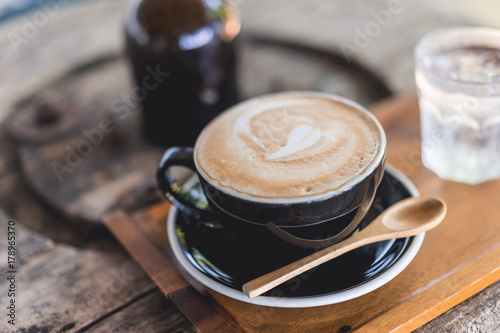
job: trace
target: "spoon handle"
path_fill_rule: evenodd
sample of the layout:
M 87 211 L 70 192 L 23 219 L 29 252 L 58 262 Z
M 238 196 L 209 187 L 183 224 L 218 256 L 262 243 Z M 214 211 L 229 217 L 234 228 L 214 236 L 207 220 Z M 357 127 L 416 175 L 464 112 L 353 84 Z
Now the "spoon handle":
M 321 250 L 294 262 L 244 284 L 242 289 L 245 294 L 251 298 L 258 296 L 275 287 L 295 277 L 308 270 L 324 263 L 358 247 L 371 243 L 374 241 L 371 237 L 356 237 L 360 234 L 358 233 L 336 244 Z
M 446 213 L 446 205 L 442 199 L 431 197 L 420 197 L 416 198 L 408 198 L 395 204 L 385 211 L 374 220 L 364 229 L 341 242 L 310 255 L 281 268 L 253 280 L 243 285 L 243 291 L 248 297 L 253 298 L 308 270 L 324 263 L 345 253 L 361 246 L 380 241 L 396 238 L 409 237 L 431 229 L 438 225 L 443 219 Z

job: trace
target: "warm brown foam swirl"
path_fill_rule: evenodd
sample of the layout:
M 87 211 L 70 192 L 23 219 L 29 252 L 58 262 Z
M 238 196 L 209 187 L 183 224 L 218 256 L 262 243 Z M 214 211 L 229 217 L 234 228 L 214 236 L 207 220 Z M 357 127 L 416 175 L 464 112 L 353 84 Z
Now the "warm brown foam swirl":
M 294 92 L 274 94 L 252 99 L 236 106 L 221 114 L 204 129 L 197 141 L 195 149 L 195 161 L 202 176 L 211 183 L 224 191 L 247 198 L 264 200 L 304 198 L 340 190 L 363 176 L 368 168 L 377 164 L 377 159 L 381 159 L 385 148 L 385 138 L 380 126 L 372 116 L 345 101 L 339 101 L 326 94 Z

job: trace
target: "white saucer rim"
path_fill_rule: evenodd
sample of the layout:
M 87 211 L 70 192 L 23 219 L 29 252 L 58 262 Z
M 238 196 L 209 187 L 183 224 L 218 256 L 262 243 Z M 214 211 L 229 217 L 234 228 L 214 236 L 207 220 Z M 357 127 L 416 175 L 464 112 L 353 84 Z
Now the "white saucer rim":
M 170 245 L 176 259 L 190 276 L 209 288 L 228 297 L 248 303 L 265 306 L 288 308 L 300 308 L 320 306 L 338 303 L 353 299 L 369 293 L 381 287 L 393 279 L 403 271 L 411 262 L 419 251 L 425 237 L 425 233 L 415 235 L 411 243 L 401 256 L 386 271 L 375 277 L 363 283 L 348 289 L 341 291 L 323 295 L 306 297 L 287 297 L 259 296 L 254 298 L 250 298 L 241 291 L 235 289 L 222 284 L 207 276 L 194 267 L 184 254 L 175 232 L 175 219 L 178 211 L 176 207 L 172 206 L 169 211 L 167 219 L 167 233 Z M 390 165 L 386 165 L 386 170 L 399 180 L 408 190 L 412 196 L 419 196 L 419 192 L 415 186 L 406 176 Z

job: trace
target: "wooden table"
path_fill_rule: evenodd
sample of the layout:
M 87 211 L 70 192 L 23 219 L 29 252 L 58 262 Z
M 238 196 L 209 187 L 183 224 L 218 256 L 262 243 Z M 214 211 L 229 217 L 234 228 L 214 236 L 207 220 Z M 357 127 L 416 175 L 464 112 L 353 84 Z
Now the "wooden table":
M 143 332 L 192 331 L 192 327 L 173 305 L 156 287 L 149 278 L 113 238 L 101 228 L 95 228 L 73 222 L 49 210 L 34 194 L 23 178 L 15 146 L 7 137 L 7 131 L 4 123 L 0 128 L 0 208 L 6 212 L 0 216 L 5 231 L 9 220 L 15 220 L 17 257 L 17 324 L 14 331 L 3 315 L 0 324 L 0 331 L 39 332 Z M 0 42 L 3 79 L 0 83 L 0 119 L 12 110 L 14 103 L 25 95 L 37 90 L 49 80 L 59 76 L 76 65 L 103 54 L 119 53 L 121 48 L 120 24 L 125 1 L 111 1 L 88 1 L 72 5 L 61 4 L 58 12 L 25 43 L 19 45 L 19 53 L 14 50 L 8 34 L 12 32 L 20 32 L 26 21 L 16 20 L 5 23 L 0 29 Z M 245 29 L 255 32 L 269 33 L 276 37 L 299 40 L 314 46 L 338 46 L 340 42 L 352 43 L 356 27 L 363 27 L 374 18 L 370 11 L 385 9 L 386 4 L 363 1 L 348 7 L 348 1 L 328 4 L 322 1 L 305 1 L 292 6 L 282 0 L 270 2 L 253 0 L 241 2 Z M 422 33 L 442 24 L 461 21 L 426 7 L 403 3 L 407 8 L 393 17 L 389 25 L 365 47 L 361 49 L 357 57 L 380 73 L 396 93 L 413 89 L 412 47 Z M 419 332 L 463 331 L 496 332 L 500 326 L 499 314 L 500 283 L 498 281 L 417 330 Z M 415 173 L 418 168 L 408 169 L 408 165 L 396 159 L 392 163 L 417 183 L 429 174 Z M 0 267 L 1 304 L 4 309 L 5 292 L 8 288 L 6 260 L 1 260 Z M 2 258 L 7 258 L 4 232 L 0 241 Z M 60 29 L 63 24 L 72 29 Z M 440 186 L 438 182 L 431 186 Z

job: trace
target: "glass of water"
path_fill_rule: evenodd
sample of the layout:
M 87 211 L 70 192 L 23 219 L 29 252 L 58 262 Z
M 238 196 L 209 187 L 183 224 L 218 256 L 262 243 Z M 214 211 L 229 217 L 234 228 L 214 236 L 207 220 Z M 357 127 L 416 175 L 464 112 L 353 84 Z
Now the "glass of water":
M 419 99 L 423 165 L 443 179 L 471 184 L 475 184 L 494 179 L 500 178 L 500 30 L 486 27 L 453 27 L 434 31 L 424 37 L 415 47 L 416 73 L 416 80 Z

